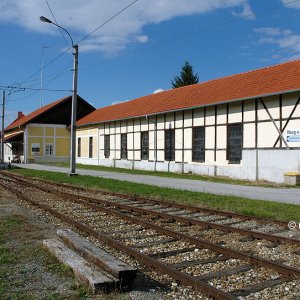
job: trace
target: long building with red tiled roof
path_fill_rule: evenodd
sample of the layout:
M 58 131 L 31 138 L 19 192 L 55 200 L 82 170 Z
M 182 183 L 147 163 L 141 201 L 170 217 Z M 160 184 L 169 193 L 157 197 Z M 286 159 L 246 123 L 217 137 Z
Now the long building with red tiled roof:
M 300 172 L 300 59 L 260 69 L 154 94 L 98 109 L 77 121 L 77 163 L 162 171 L 168 171 L 211 175 L 228 176 L 243 179 L 283 182 L 285 172 Z
M 83 125 L 131 118 L 173 111 L 182 110 L 225 103 L 275 95 L 282 93 L 290 93 L 300 90 L 300 60 L 298 60 L 243 73 L 192 85 L 153 94 L 95 110 L 92 114 L 90 114 L 78 121 L 78 126 Z

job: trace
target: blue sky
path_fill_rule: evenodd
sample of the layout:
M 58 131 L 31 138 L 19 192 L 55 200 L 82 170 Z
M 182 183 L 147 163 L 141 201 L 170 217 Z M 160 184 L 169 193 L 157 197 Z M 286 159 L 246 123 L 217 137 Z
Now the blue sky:
M 130 8 L 98 30 L 89 38 L 79 43 L 79 70 L 78 93 L 97 108 L 132 99 L 152 93 L 158 89 L 170 90 L 173 77 L 179 73 L 184 61 L 189 61 L 199 75 L 200 81 L 204 81 L 271 65 L 300 57 L 300 1 L 281 0 L 138 0 Z M 42 95 L 44 105 L 71 93 L 72 85 L 72 56 L 70 52 L 61 55 L 68 47 L 60 32 L 54 25 L 39 22 L 39 16 L 43 15 L 53 20 L 47 1 L 58 23 L 69 31 L 76 42 L 96 28 L 134 0 L 89 0 L 33 0 L 29 1 L 17 0 L 0 0 L 0 30 L 1 40 L 0 55 L 0 86 L 18 86 L 24 88 L 40 88 L 42 54 L 44 50 L 44 64 L 46 65 L 60 55 L 62 56 L 43 69 L 43 85 L 45 89 L 66 90 L 59 92 L 49 91 L 19 90 L 10 95 L 7 102 L 6 125 L 15 118 L 18 110 L 26 114 L 38 108 Z

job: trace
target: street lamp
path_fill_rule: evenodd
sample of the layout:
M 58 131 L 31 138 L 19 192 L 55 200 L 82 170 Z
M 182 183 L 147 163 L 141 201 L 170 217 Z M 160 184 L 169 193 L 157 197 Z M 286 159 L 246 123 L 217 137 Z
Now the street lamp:
M 78 71 L 78 45 L 74 45 L 73 39 L 72 38 L 70 34 L 66 29 L 55 23 L 43 16 L 41 16 L 39 21 L 52 24 L 58 27 L 67 33 L 71 40 L 72 46 L 74 50 L 73 56 L 74 56 L 73 80 L 72 106 L 71 123 L 71 145 L 70 166 L 70 171 L 69 175 L 71 176 L 76 175 L 76 149 L 75 151 L 76 145 L 76 126 L 77 104 L 77 93 Z

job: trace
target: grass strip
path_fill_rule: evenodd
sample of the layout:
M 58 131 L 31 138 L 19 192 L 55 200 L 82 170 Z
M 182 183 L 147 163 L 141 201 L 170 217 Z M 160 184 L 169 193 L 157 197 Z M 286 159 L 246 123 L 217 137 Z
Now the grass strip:
M 86 299 L 88 295 L 87 289 L 74 280 L 73 274 L 69 268 L 60 263 L 51 255 L 44 248 L 39 240 L 41 238 L 40 229 L 35 225 L 28 223 L 27 219 L 20 215 L 13 215 L 9 216 L 2 216 L 0 219 L 0 299 L 7 300 L 15 299 L 16 300 L 34 300 L 32 299 L 55 300 L 69 299 L 77 300 Z M 58 292 L 55 291 L 57 287 L 54 282 L 61 282 L 64 277 L 68 277 L 72 285 L 71 292 L 67 290 Z M 49 282 L 38 282 L 44 278 L 48 278 Z
M 179 190 L 148 185 L 121 181 L 83 175 L 70 177 L 66 174 L 53 172 L 24 169 L 12 169 L 12 171 L 25 176 L 36 177 L 56 182 L 73 184 L 84 187 L 93 188 L 109 191 L 123 193 L 130 195 L 140 196 L 180 203 L 205 207 L 239 213 L 244 215 L 261 217 L 286 221 L 300 221 L 300 206 L 296 205 L 259 200 L 255 200 L 232 196 L 216 195 L 205 193 Z
M 104 166 L 92 165 L 76 164 L 76 168 L 87 170 L 105 171 L 110 172 L 130 174 L 134 174 L 154 176 L 173 178 L 187 179 L 194 180 L 200 180 L 204 181 L 221 183 L 230 184 L 244 185 L 251 186 L 258 186 L 278 188 L 295 188 L 295 186 L 291 186 L 283 184 L 269 182 L 260 180 L 261 181 L 240 180 L 226 177 L 216 176 L 209 176 L 201 175 L 186 173 L 179 173 L 156 171 L 139 170 L 133 169 L 108 167 Z M 44 163 L 47 165 L 69 168 L 70 164 L 66 162 L 57 162 L 53 163 Z

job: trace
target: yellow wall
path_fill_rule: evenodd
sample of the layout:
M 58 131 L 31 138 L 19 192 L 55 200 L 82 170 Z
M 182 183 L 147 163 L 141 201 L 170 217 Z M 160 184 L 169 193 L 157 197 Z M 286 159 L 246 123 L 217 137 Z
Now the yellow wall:
M 30 160 L 35 160 L 35 159 L 39 160 L 45 158 L 49 159 L 62 158 L 68 158 L 70 155 L 70 132 L 68 128 L 64 128 L 60 125 L 36 124 L 32 124 L 27 126 L 27 154 L 28 154 L 27 158 Z M 45 156 L 45 144 L 54 144 L 54 154 L 50 156 Z M 33 144 L 39 144 L 40 148 L 40 152 L 35 154 L 32 153 L 32 148 Z
M 56 136 L 64 137 L 66 136 L 70 136 L 70 131 L 66 128 L 56 128 Z
M 58 138 L 60 139 L 56 139 L 56 155 L 57 157 L 62 156 L 70 156 L 70 138 Z
M 28 127 L 28 136 L 43 136 L 44 134 L 44 128 L 40 127 Z
M 82 128 L 77 130 L 76 135 L 76 152 L 78 157 L 78 138 L 81 138 L 81 158 L 89 158 L 89 138 L 93 136 L 93 151 L 92 158 L 96 159 L 97 157 L 98 159 L 98 128 L 96 127 L 85 127 L 87 128 Z

